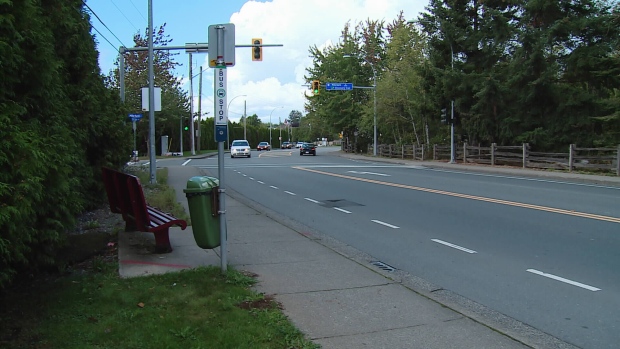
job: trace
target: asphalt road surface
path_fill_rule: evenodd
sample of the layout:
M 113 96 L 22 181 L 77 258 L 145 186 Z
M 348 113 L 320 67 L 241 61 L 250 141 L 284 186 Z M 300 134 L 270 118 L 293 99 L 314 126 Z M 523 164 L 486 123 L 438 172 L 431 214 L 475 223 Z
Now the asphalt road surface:
M 412 274 L 579 347 L 591 349 L 620 347 L 620 245 L 620 188 L 507 176 L 461 172 L 367 161 L 357 161 L 337 156 L 333 152 L 340 149 L 318 147 L 316 156 L 300 156 L 297 149 L 254 153 L 251 158 L 225 158 L 225 186 L 266 207 L 366 253 L 389 266 Z M 185 166 L 198 166 L 217 176 L 217 157 L 182 161 Z

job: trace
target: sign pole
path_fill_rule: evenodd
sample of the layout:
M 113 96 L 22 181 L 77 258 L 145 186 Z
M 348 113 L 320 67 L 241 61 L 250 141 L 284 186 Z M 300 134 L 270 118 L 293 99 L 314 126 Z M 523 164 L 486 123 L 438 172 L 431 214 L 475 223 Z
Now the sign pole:
M 224 159 L 224 141 L 226 141 L 227 132 L 226 128 L 228 124 L 227 115 L 227 80 L 226 67 L 224 57 L 225 48 L 224 42 L 225 26 L 219 25 L 215 27 L 217 35 L 216 46 L 217 56 L 214 80 L 214 94 L 216 98 L 215 109 L 215 115 L 216 139 L 218 143 L 218 153 L 219 199 L 220 206 L 219 210 L 220 220 L 220 243 L 221 273 L 227 273 L 227 236 L 225 196 Z

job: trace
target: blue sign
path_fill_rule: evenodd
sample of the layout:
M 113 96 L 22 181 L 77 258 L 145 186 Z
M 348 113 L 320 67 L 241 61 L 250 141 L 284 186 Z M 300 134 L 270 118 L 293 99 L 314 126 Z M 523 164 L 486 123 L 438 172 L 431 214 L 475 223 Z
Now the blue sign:
M 216 142 L 225 142 L 227 139 L 227 125 L 215 125 L 215 138 Z
M 326 83 L 326 89 L 327 91 L 346 90 L 352 90 L 353 88 L 353 84 L 351 83 L 342 83 L 338 82 L 340 83 Z
M 142 114 L 130 114 L 128 115 L 130 119 L 134 122 L 135 122 L 141 119 L 142 118 Z

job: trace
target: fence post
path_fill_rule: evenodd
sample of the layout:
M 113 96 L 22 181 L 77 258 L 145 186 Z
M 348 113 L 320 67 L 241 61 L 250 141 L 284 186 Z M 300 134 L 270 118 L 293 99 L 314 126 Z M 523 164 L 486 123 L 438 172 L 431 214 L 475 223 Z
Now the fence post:
M 423 143 L 422 147 L 421 156 L 421 160 L 424 161 L 424 151 L 427 145 L 424 145 Z
M 414 143 L 412 146 L 413 158 L 413 160 L 416 160 L 416 146 Z
M 491 146 L 491 165 L 494 166 L 495 164 L 495 151 L 496 143 L 492 143 Z
M 463 163 L 466 164 L 467 162 L 467 142 L 464 142 L 463 149 Z
M 438 145 L 434 144 L 433 147 L 433 160 L 434 160 L 438 159 L 436 157 L 436 146 Z
M 574 158 L 573 149 L 574 151 L 574 144 L 570 144 L 569 147 L 569 172 L 572 172 L 573 168 Z
M 405 151 L 405 145 L 402 145 L 401 148 L 402 149 L 401 152 L 401 158 L 404 159 Z
M 619 176 L 620 176 L 620 146 L 619 144 L 617 150 L 616 167 L 616 175 Z
M 522 158 L 523 158 L 522 166 L 524 169 L 528 166 L 526 166 L 527 160 L 527 143 L 523 143 L 523 147 Z

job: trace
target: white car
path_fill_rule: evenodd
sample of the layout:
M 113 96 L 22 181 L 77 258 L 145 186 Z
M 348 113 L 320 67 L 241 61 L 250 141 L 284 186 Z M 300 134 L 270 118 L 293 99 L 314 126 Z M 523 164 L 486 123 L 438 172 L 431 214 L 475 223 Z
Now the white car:
M 231 158 L 233 158 L 239 156 L 245 156 L 249 158 L 251 157 L 251 149 L 248 141 L 246 140 L 234 140 L 231 145 L 230 150 Z
M 297 141 L 296 148 L 301 148 L 303 146 L 304 142 L 299 141 L 298 143 Z

